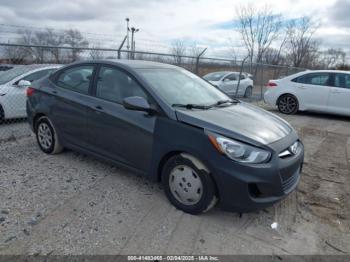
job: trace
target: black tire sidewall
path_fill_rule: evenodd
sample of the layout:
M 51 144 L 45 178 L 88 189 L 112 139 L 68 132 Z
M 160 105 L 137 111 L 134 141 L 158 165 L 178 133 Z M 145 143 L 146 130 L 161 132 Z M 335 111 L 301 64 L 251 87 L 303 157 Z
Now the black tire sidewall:
M 284 95 L 280 96 L 277 103 L 278 109 L 281 113 L 289 115 L 297 113 L 299 109 L 299 104 L 298 100 L 295 96 L 291 95 Z M 286 98 L 284 97 L 289 97 L 294 99 L 296 103 L 296 107 L 293 111 L 286 113 L 288 112 L 283 112 L 280 107 L 280 103 L 281 99 Z
M 210 206 L 216 197 L 216 188 L 213 180 L 210 174 L 206 171 L 202 169 L 201 170 L 196 167 L 192 161 L 179 155 L 178 155 L 169 159 L 164 166 L 162 172 L 162 182 L 164 189 L 166 195 L 171 203 L 177 208 L 187 213 L 194 214 L 199 214 L 207 211 Z M 203 186 L 203 193 L 201 198 L 199 202 L 193 205 L 185 205 L 178 201 L 173 195 L 170 189 L 169 181 L 169 177 L 172 170 L 179 165 L 184 165 L 189 167 L 193 169 L 197 174 L 200 178 Z
M 5 121 L 5 113 L 3 108 L 0 104 L 0 123 L 6 122 Z
M 251 86 L 247 87 L 247 89 L 245 91 L 244 97 L 247 98 L 251 97 L 252 95 L 252 87 Z
M 37 142 L 40 148 L 44 153 L 49 154 L 53 153 L 53 152 L 55 148 L 55 144 L 56 142 L 55 137 L 55 133 L 53 128 L 50 122 L 46 117 L 41 117 L 37 122 L 35 126 L 36 136 Z M 39 141 L 38 134 L 38 128 L 41 123 L 46 123 L 48 126 L 51 132 L 52 136 L 52 142 L 51 146 L 47 149 L 43 148 Z

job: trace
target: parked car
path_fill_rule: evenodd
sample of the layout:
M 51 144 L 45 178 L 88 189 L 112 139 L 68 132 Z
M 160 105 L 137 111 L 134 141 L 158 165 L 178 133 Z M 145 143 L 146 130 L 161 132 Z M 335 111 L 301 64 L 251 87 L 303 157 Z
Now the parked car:
M 4 119 L 21 118 L 26 117 L 26 89 L 32 82 L 41 78 L 47 75 L 60 67 L 59 65 L 27 65 L 23 66 L 18 66 L 14 68 L 4 72 L 0 76 L 0 121 L 3 121 Z
M 251 74 L 243 73 L 242 72 L 241 77 L 239 72 L 220 71 L 222 72 L 215 72 L 207 74 L 203 78 L 227 94 L 227 95 L 232 96 L 236 95 L 237 86 L 240 81 L 237 96 L 251 97 L 254 85 Z M 239 78 L 241 78 L 240 80 L 239 82 Z
M 338 114 L 350 116 L 350 72 L 345 71 L 327 70 L 319 70 L 315 71 L 307 71 L 299 73 L 277 80 L 270 80 L 267 85 L 267 90 L 264 95 L 265 102 L 266 102 L 272 106 L 277 106 L 280 112 L 287 114 L 294 114 L 299 111 L 312 111 Z
M 9 70 L 17 66 L 10 64 L 0 64 L 0 74 L 5 71 Z
M 27 89 L 27 110 L 29 123 L 36 136 L 38 144 L 42 151 L 49 154 L 58 153 L 67 148 L 86 153 L 126 167 L 155 181 L 161 181 L 167 196 L 171 203 L 179 209 L 192 214 L 196 214 L 210 210 L 219 199 L 221 207 L 225 210 L 244 212 L 264 208 L 280 200 L 294 190 L 298 183 L 304 156 L 303 145 L 293 128 L 285 121 L 273 114 L 254 106 L 229 97 L 224 93 L 202 79 L 184 69 L 175 66 L 152 62 L 115 60 L 117 61 L 96 61 L 76 63 L 62 68 L 50 76 L 39 81 Z

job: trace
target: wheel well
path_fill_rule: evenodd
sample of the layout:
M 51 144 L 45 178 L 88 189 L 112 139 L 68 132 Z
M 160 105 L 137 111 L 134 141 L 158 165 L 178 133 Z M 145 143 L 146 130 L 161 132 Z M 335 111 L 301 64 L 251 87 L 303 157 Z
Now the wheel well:
M 285 94 L 281 94 L 276 101 L 276 105 L 278 105 L 279 100 L 283 97 L 289 95 L 289 96 L 293 96 L 297 101 L 298 105 L 299 103 L 299 102 L 298 98 L 294 95 L 290 93 L 283 93 Z
M 38 119 L 46 115 L 42 113 L 38 113 L 38 115 L 37 113 L 33 119 L 33 128 L 35 132 L 36 130 L 36 123 Z
M 161 176 L 163 168 L 166 162 L 172 157 L 176 155 L 180 155 L 180 154 L 185 152 L 180 151 L 173 151 L 166 154 L 166 155 L 162 157 L 161 161 L 159 162 L 157 174 L 157 181 L 161 182 Z

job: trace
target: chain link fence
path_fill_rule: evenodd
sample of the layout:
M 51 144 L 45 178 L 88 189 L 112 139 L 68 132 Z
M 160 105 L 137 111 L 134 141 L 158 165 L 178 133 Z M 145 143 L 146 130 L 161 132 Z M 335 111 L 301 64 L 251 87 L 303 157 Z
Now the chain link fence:
M 22 136 L 30 134 L 29 128 L 26 123 L 25 103 L 26 99 L 25 94 L 25 82 L 21 85 L 21 80 L 32 81 L 46 74 L 35 73 L 49 68 L 46 73 L 52 72 L 52 65 L 62 65 L 71 63 L 76 61 L 110 59 L 130 59 L 161 62 L 176 65 L 184 68 L 202 77 L 209 73 L 221 71 L 227 71 L 238 72 L 250 77 L 253 81 L 252 92 L 249 98 L 243 98 L 249 101 L 258 101 L 263 99 L 266 83 L 271 79 L 276 79 L 305 70 L 305 69 L 286 66 L 251 63 L 247 60 L 239 61 L 227 58 L 213 58 L 203 56 L 203 52 L 197 56 L 177 55 L 162 53 L 135 51 L 133 52 L 125 50 L 119 49 L 76 47 L 67 47 L 27 45 L 0 43 L 0 65 L 3 64 L 3 67 L 0 66 L 0 141 L 9 140 Z M 8 70 L 12 67 L 17 67 L 17 70 Z M 29 70 L 36 67 L 36 70 Z

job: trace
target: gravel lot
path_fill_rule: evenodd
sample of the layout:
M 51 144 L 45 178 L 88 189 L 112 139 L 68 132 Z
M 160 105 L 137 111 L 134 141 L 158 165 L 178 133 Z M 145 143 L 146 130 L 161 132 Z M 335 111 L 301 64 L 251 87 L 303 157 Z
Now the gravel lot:
M 350 129 L 349 118 L 304 113 L 293 116 L 282 116 L 297 129 L 305 145 L 306 151 L 306 162 L 298 189 L 282 202 L 268 209 L 259 212 L 240 215 L 221 211 L 219 208 L 200 216 L 192 216 L 177 210 L 169 204 L 159 184 L 152 183 L 127 171 L 84 155 L 69 151 L 53 156 L 45 155 L 39 150 L 33 137 L 23 135 L 0 142 L 0 254 L 257 254 L 339 254 L 350 253 Z M 13 129 L 29 128 L 26 124 L 19 122 Z M 271 228 L 272 222 L 277 222 L 279 227 L 275 230 Z M 8 125 L 0 125 L 0 134 L 5 129 Z

